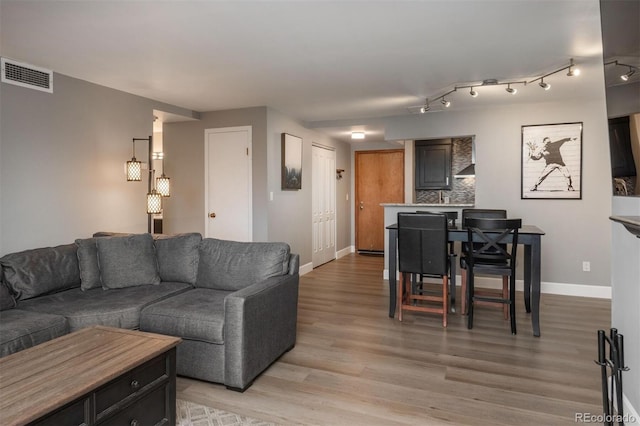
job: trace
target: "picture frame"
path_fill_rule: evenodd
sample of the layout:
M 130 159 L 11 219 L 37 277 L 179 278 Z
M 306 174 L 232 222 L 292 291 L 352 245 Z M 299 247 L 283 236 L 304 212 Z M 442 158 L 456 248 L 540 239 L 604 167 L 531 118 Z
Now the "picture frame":
M 521 199 L 582 199 L 582 122 L 533 125 L 523 125 L 521 132 Z
M 286 133 L 281 133 L 281 158 L 282 169 L 281 190 L 300 190 L 302 181 L 302 138 Z

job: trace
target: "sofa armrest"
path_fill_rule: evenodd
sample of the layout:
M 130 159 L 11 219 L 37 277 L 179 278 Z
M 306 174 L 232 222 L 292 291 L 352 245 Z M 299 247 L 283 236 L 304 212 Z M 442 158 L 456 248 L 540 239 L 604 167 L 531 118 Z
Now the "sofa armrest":
M 227 387 L 242 390 L 246 389 L 258 375 L 284 353 L 295 345 L 296 338 L 299 274 L 287 274 L 262 281 L 232 293 L 225 298 L 225 322 L 224 329 L 225 351 L 225 375 L 224 382 Z

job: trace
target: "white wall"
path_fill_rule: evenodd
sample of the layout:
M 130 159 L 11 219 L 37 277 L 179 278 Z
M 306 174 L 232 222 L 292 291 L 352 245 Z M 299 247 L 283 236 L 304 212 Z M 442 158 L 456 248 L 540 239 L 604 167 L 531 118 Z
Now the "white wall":
M 346 198 L 350 191 L 349 184 L 352 179 L 352 168 L 350 164 L 350 146 L 346 143 L 335 140 L 324 134 L 306 127 L 295 120 L 271 108 L 267 108 L 267 160 L 269 165 L 267 187 L 267 191 L 274 194 L 274 199 L 268 203 L 269 233 L 269 241 L 287 241 L 293 250 L 301 255 L 301 266 L 311 263 L 312 249 L 312 186 L 311 182 L 312 150 L 313 143 L 336 149 L 336 168 L 345 169 L 343 179 L 336 181 L 336 217 L 337 222 L 336 251 L 351 246 L 350 204 L 353 197 Z M 302 189 L 297 191 L 281 190 L 281 133 L 288 133 L 302 138 L 303 144 Z
M 524 104 L 470 111 L 449 111 L 441 113 L 386 118 L 386 140 L 397 140 L 431 138 L 470 134 L 476 136 L 476 207 L 481 208 L 505 208 L 511 217 L 521 217 L 525 223 L 534 224 L 547 232 L 542 241 L 542 282 L 547 286 L 562 283 L 591 286 L 596 293 L 606 297 L 610 286 L 610 260 L 611 238 L 608 218 L 610 214 L 611 180 L 606 112 L 602 94 L 600 98 L 590 102 L 543 104 Z M 561 123 L 583 121 L 583 161 L 582 200 L 521 200 L 520 185 L 521 125 Z M 582 261 L 591 261 L 591 272 L 582 272 Z
M 55 73 L 53 94 L 4 83 L 0 84 L 1 104 L 0 148 L 2 152 L 0 163 L 0 254 L 38 247 L 70 243 L 77 238 L 86 237 L 99 230 L 130 232 L 147 232 L 146 200 L 147 182 L 126 182 L 123 165 L 132 156 L 132 138 L 145 138 L 152 134 L 153 108 L 181 113 L 185 110 Z M 136 157 L 142 161 L 147 161 L 147 143 L 141 142 L 136 145 Z

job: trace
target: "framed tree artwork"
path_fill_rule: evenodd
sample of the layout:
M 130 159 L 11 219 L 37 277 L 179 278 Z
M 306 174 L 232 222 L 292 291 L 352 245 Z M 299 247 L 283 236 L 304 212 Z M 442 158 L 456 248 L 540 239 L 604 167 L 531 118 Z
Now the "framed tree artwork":
M 522 126 L 521 151 L 521 199 L 582 199 L 582 122 L 570 123 Z
M 302 168 L 302 138 L 286 133 L 282 133 L 281 138 L 282 175 L 281 186 L 282 190 L 301 190 Z

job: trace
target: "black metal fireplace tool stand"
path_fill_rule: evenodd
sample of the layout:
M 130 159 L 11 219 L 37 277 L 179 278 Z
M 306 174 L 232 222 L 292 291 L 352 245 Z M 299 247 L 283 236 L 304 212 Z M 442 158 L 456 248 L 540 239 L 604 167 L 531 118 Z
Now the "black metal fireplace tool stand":
M 608 337 L 604 330 L 598 330 L 598 359 L 596 363 L 601 366 L 602 394 L 602 398 L 604 414 L 604 424 L 607 426 L 620 425 L 624 425 L 622 378 L 622 372 L 628 370 L 624 363 L 624 354 L 623 335 L 617 333 L 617 329 L 612 328 Z M 606 344 L 609 348 L 609 358 L 607 358 Z

